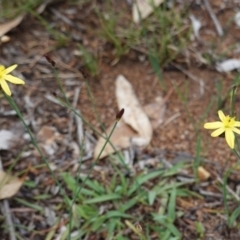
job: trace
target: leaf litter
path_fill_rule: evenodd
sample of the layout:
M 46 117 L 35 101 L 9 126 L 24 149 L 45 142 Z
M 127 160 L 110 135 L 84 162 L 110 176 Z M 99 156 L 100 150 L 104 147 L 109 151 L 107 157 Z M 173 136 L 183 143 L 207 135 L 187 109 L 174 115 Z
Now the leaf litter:
M 135 23 L 139 23 L 141 20 L 146 18 L 153 12 L 155 7 L 157 7 L 165 1 L 163 0 L 151 0 L 153 1 L 148 0 L 144 1 L 145 0 L 135 0 L 132 7 L 132 14 L 133 20 Z
M 100 157 L 103 158 L 117 151 L 124 149 L 128 149 L 132 145 L 139 147 L 145 147 L 150 144 L 152 137 L 153 129 L 155 129 L 163 122 L 165 109 L 165 103 L 159 96 L 154 103 L 149 104 L 144 107 L 141 106 L 132 86 L 128 80 L 124 76 L 120 75 L 116 79 L 116 88 L 115 92 L 118 105 L 118 109 L 124 109 L 124 113 L 122 119 L 118 124 L 110 140 L 112 144 L 108 143 L 106 146 Z M 97 158 L 106 140 L 105 138 L 100 138 L 97 143 L 94 152 L 94 157 Z M 106 131 L 108 137 L 113 127 L 113 124 Z M 113 149 L 112 145 L 115 147 Z
M 102 102 L 97 102 L 97 107 L 106 126 L 110 126 L 114 119 L 118 106 L 114 96 L 115 87 L 113 81 L 121 72 L 131 83 L 134 94 L 137 98 L 141 109 L 147 116 L 153 131 L 151 141 L 147 147 L 140 149 L 131 144 L 124 150 L 131 160 L 129 163 L 135 170 L 132 176 L 138 175 L 151 169 L 164 169 L 168 174 L 172 174 L 171 170 L 180 162 L 192 163 L 195 158 L 195 148 L 189 121 L 184 109 L 179 103 L 176 92 L 164 102 L 163 118 L 153 115 L 156 104 L 155 99 L 162 95 L 162 91 L 158 91 L 157 82 L 147 64 L 142 65 L 137 62 L 139 56 L 136 52 L 128 54 L 135 61 L 129 60 L 119 63 L 112 68 L 105 62 L 101 63 L 102 72 L 99 78 L 91 79 L 91 86 L 97 101 L 103 98 Z M 80 167 L 82 175 L 87 174 L 91 164 L 91 158 L 86 150 L 83 154 L 89 161 L 80 164 L 78 159 L 79 151 L 75 150 L 80 143 L 82 138 L 87 137 L 90 143 L 88 149 L 93 150 L 93 144 L 96 140 L 96 134 L 84 124 L 76 121 L 70 126 L 69 110 L 64 109 L 61 105 L 45 98 L 45 94 L 49 95 L 53 92 L 61 96 L 50 68 L 41 58 L 43 52 L 48 52 L 56 43 L 40 27 L 34 32 L 28 32 L 20 37 L 18 44 L 13 43 L 4 46 L 2 60 L 10 64 L 15 61 L 22 65 L 22 72 L 26 78 L 29 87 L 26 92 L 36 104 L 33 111 L 27 111 L 28 106 L 21 99 L 26 94 L 23 90 L 15 91 L 14 97 L 25 114 L 26 119 L 33 119 L 35 123 L 33 131 L 36 136 L 45 128 L 48 133 L 40 134 L 41 144 L 47 146 L 53 144 L 53 154 L 49 154 L 48 159 L 54 166 L 54 170 L 56 174 L 66 171 L 75 176 Z M 18 199 L 12 198 L 10 204 L 14 216 L 14 223 L 30 226 L 28 230 L 21 228 L 17 230 L 24 239 L 33 239 L 45 237 L 47 232 L 54 231 L 60 239 L 64 234 L 68 222 L 66 212 L 62 204 L 62 198 L 54 181 L 34 150 L 28 138 L 24 137 L 17 147 L 1 151 L 3 164 L 6 168 L 12 163 L 12 159 L 18 155 L 20 150 L 24 150 L 14 170 L 18 172 L 26 170 L 30 162 L 32 166 L 25 183 L 17 193 Z M 183 208 L 184 216 L 177 220 L 178 227 L 186 238 L 191 239 L 197 239 L 195 221 L 203 222 L 208 236 L 216 236 L 218 240 L 225 235 L 225 220 L 212 212 L 221 209 L 222 196 L 217 184 L 212 181 L 222 169 L 221 164 L 221 156 L 225 156 L 223 143 L 220 139 L 212 149 L 209 155 L 211 160 L 203 159 L 204 169 L 210 174 L 210 180 L 205 180 L 197 186 L 193 184 L 193 175 L 190 170 L 177 172 L 171 179 L 187 184 L 188 188 L 192 189 L 205 199 L 191 199 L 177 198 L 178 209 Z M 82 60 L 74 55 L 74 42 L 71 46 L 54 51 L 58 60 L 58 70 L 63 80 L 69 97 L 73 99 L 75 95 L 75 90 L 82 78 L 76 71 L 83 64 Z M 187 97 L 191 114 L 195 117 L 200 115 L 202 106 L 209 104 L 210 98 L 206 97 L 207 91 L 202 93 L 204 97 L 199 97 L 199 84 L 190 83 L 191 90 Z M 108 164 L 109 158 L 98 163 L 89 177 L 102 183 L 110 181 L 114 175 L 114 169 Z M 81 115 L 88 118 L 89 121 L 99 128 L 101 124 L 94 122 L 94 115 L 90 110 L 92 106 L 84 86 L 81 92 L 77 106 L 81 111 Z M 203 80 L 207 86 L 214 88 L 212 79 L 219 79 L 220 74 L 209 70 L 204 65 L 200 70 L 191 65 L 190 71 Z M 172 71 L 166 70 L 163 75 L 170 89 L 173 82 L 187 81 L 187 76 L 177 70 Z M 200 19 L 199 13 L 204 14 L 201 35 L 204 43 L 212 35 L 204 21 L 209 19 L 202 10 L 197 12 L 192 8 L 195 18 Z M 10 130 L 16 122 L 15 116 L 11 114 L 0 119 L 0 125 Z M 155 212 L 159 210 L 153 203 L 152 208 L 136 207 L 130 211 L 133 217 L 136 212 L 140 212 L 144 216 L 148 216 L 150 211 Z M 201 53 L 199 49 L 204 50 L 207 46 L 199 46 L 200 43 L 192 42 L 190 56 L 196 61 L 194 51 Z M 234 182 L 238 177 L 238 171 L 232 175 L 232 185 L 227 189 L 232 196 L 236 186 Z M 79 37 L 84 38 L 86 46 L 96 47 L 96 43 L 82 33 Z M 74 18 L 73 11 L 65 12 L 61 5 L 58 11 L 70 18 Z M 159 177 L 155 180 L 147 182 L 146 188 L 159 184 Z M 12 111 L 1 98 L 1 104 L 6 112 Z M 134 137 L 139 138 L 139 132 L 133 129 L 130 122 L 130 128 Z M 175 114 L 179 114 L 168 125 L 163 124 Z M 22 23 L 25 29 L 29 29 L 30 21 L 23 21 Z M 89 238 L 100 239 L 103 235 L 90 234 Z M 236 58 L 236 53 L 230 52 L 227 58 Z M 72 30 L 67 24 L 61 23 L 63 29 Z M 130 133 L 119 132 L 119 136 L 131 136 Z M 69 129 L 72 129 L 72 139 L 68 141 Z M 111 209 L 109 205 L 100 204 L 103 209 Z M 55 214 L 62 219 L 59 225 L 55 218 Z M 156 119 L 157 128 L 154 128 L 152 119 Z M 237 236 L 238 232 L 232 229 L 231 234 Z M 87 18 L 82 20 L 83 24 L 88 24 Z M 185 63 L 183 57 L 179 59 L 179 63 Z M 220 230 L 214 231 L 215 227 L 222 226 Z M 159 239 L 154 234 L 151 239 Z M 120 125 L 124 123 L 123 118 L 118 124 Z M 231 76 L 225 76 L 230 82 Z M 55 134 L 64 137 L 58 139 Z M 103 57 L 112 58 L 110 54 Z M 231 155 L 230 162 L 235 160 Z M 209 175 L 204 172 L 204 178 Z M 32 69 L 28 68 L 30 62 Z M 77 127 L 80 132 L 76 134 Z M 26 201 L 20 202 L 19 198 Z M 215 3 L 214 7 L 220 7 Z M 221 18 L 221 24 L 225 23 Z M 158 101 L 162 103 L 162 97 Z M 145 132 L 139 131 L 145 136 Z M 130 140 L 124 140 L 125 144 Z M 158 201 L 156 205 L 163 203 Z M 148 111 L 152 112 L 150 117 Z M 50 206 L 44 210 L 45 206 Z M 162 210 L 166 211 L 166 207 Z
M 18 192 L 22 185 L 24 181 L 24 179 L 20 179 L 16 177 L 11 176 L 11 175 L 4 172 L 5 171 L 0 170 L 0 200 L 3 199 L 9 198 L 13 196 Z

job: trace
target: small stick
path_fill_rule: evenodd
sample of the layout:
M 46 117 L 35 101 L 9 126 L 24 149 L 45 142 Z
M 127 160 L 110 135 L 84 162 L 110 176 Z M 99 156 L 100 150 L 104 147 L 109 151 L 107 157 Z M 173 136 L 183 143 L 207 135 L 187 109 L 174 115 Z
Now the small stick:
M 207 90 L 208 90 L 206 86 L 205 85 L 203 80 L 196 77 L 191 73 L 183 68 L 179 65 L 175 64 L 172 64 L 174 67 L 181 71 L 187 76 L 194 81 L 199 84 L 200 88 L 200 95 L 202 96 L 204 93 L 204 89 Z
M 45 96 L 46 99 L 60 106 L 63 106 L 56 97 L 55 97 L 51 94 L 47 93 Z
M 234 198 L 238 201 L 240 201 L 240 197 L 227 185 L 226 184 L 226 188 L 229 193 L 233 195 Z M 217 180 L 222 184 L 224 184 L 224 181 L 219 177 L 221 176 L 217 176 Z
M 79 87 L 75 89 L 74 97 L 72 106 L 74 110 L 75 109 L 76 109 L 77 104 L 79 97 L 80 91 L 80 87 Z M 74 114 L 71 110 L 70 115 L 69 126 L 68 130 L 69 128 L 69 140 L 73 139 L 72 138 L 72 132 L 73 124 L 73 120 L 75 113 Z
M 209 203 L 205 203 L 202 205 L 206 208 L 214 208 L 222 205 L 222 201 L 214 201 L 216 202 Z
M 170 117 L 164 122 L 163 127 L 165 127 L 170 123 L 177 118 L 181 116 L 181 114 L 182 113 L 178 112 L 176 113 Z
M 5 220 L 9 230 L 9 234 L 10 240 L 17 240 L 15 235 L 15 231 L 13 223 L 10 209 L 8 200 L 7 199 L 3 199 L 1 203 L 0 202 L 1 206 L 1 209 L 3 216 L 4 214 Z M 1 158 L 1 155 L 0 157 L 0 170 L 4 170 L 3 169 Z
M 222 194 L 212 192 L 203 190 L 204 189 L 199 189 L 199 192 L 201 195 L 214 197 L 220 199 L 222 199 Z
M 204 0 L 204 3 L 209 14 L 212 19 L 215 26 L 218 34 L 219 36 L 223 36 L 223 34 L 224 34 L 221 26 L 218 20 L 211 7 L 209 2 L 207 1 L 209 0 Z
M 80 23 L 75 24 L 75 23 L 68 18 L 66 16 L 55 9 L 54 8 L 50 8 L 50 12 L 51 11 L 56 15 L 58 19 L 62 20 L 63 22 L 76 29 L 80 31 L 84 31 L 85 29 L 84 25 Z
M 75 114 L 75 116 L 74 114 L 77 128 L 77 138 L 79 146 L 81 146 L 83 142 L 84 138 L 83 122 L 81 118 Z M 78 109 L 77 111 L 79 114 L 80 116 L 81 114 L 81 113 Z

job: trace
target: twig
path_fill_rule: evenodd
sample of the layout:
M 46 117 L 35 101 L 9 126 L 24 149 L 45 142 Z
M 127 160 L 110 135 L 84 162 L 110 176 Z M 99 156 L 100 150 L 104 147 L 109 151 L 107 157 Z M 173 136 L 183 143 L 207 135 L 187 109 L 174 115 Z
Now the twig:
M 222 199 L 222 194 L 212 192 L 203 190 L 204 189 L 199 189 L 199 192 L 201 195 L 208 196 L 220 199 Z
M 233 195 L 234 198 L 238 201 L 240 201 L 240 197 L 227 185 L 226 184 L 226 188 L 229 193 Z M 217 176 L 217 180 L 222 184 L 224 185 L 224 181 L 219 177 L 221 176 Z
M 165 127 L 170 123 L 177 118 L 181 116 L 181 114 L 182 113 L 178 112 L 176 113 L 167 119 L 162 126 Z
M 222 205 L 222 201 L 215 201 L 217 202 L 205 203 L 202 205 L 206 208 L 215 208 Z
M 77 128 L 77 137 L 79 146 L 81 146 L 82 143 L 84 139 L 83 123 L 81 118 L 79 116 L 75 115 L 74 114 Z M 81 114 L 81 113 L 78 109 L 77 111 L 80 116 Z
M 54 8 L 50 8 L 50 9 L 53 13 L 54 14 L 55 14 L 58 19 L 63 21 L 63 22 L 76 29 L 80 31 L 84 31 L 86 29 L 84 25 L 80 23 L 75 24 L 75 23 L 68 18 L 66 16 L 55 9 Z
M 77 128 L 77 136 L 78 144 L 82 149 L 83 140 L 84 142 L 84 152 L 87 154 L 81 158 L 81 161 L 86 161 L 92 158 L 93 154 L 93 146 L 90 140 L 94 141 L 92 142 L 96 142 L 96 141 L 89 132 L 86 131 L 85 134 L 83 128 L 83 123 L 82 118 L 77 115 L 80 115 L 81 117 L 81 112 L 78 110 L 75 111 L 79 114 L 74 114 L 75 119 Z
M 70 117 L 68 130 L 69 134 L 69 140 L 73 139 L 72 138 L 72 132 L 73 124 L 73 120 L 75 113 L 74 114 L 71 110 L 70 115 Z M 80 91 L 80 87 L 79 87 L 75 89 L 74 97 L 72 106 L 75 110 L 76 108 L 79 97 Z
M 168 161 L 164 158 L 159 160 L 164 164 L 164 166 L 168 169 L 169 169 L 173 167 L 174 165 Z M 187 170 L 183 169 L 179 170 L 178 174 L 189 175 Z
M 223 36 L 224 33 L 220 24 L 210 5 L 211 4 L 207 1 L 209 0 L 204 0 L 204 3 L 209 14 L 212 19 L 215 26 L 218 34 L 219 36 Z
M 82 162 L 88 160 L 92 158 L 93 154 L 93 146 L 90 141 L 90 139 L 93 139 L 93 138 L 86 130 L 85 135 L 84 137 L 84 135 L 83 122 L 81 118 L 75 114 L 75 118 L 77 129 L 77 138 L 79 146 L 83 146 L 81 145 L 84 144 L 84 152 L 87 153 L 86 155 L 81 158 L 81 160 Z M 78 110 L 75 111 L 78 112 L 79 115 L 81 115 L 81 112 Z M 92 141 L 95 142 L 96 142 L 95 139 Z
M 200 88 L 200 95 L 202 96 L 204 93 L 204 89 L 208 90 L 205 85 L 203 80 L 194 76 L 194 75 L 180 66 L 176 64 L 172 64 L 174 67 L 181 71 L 187 76 L 194 81 L 199 84 Z
M 0 110 L 0 116 L 15 116 L 16 114 L 17 113 L 13 110 L 5 111 L 2 107 Z
M 25 103 L 25 108 L 27 112 L 29 120 L 31 126 L 35 133 L 36 131 L 37 133 L 37 128 L 34 114 L 34 110 L 37 104 L 35 104 L 31 101 L 30 97 L 26 95 L 23 99 Z
M 48 93 L 45 95 L 45 97 L 46 99 L 60 106 L 63 106 L 59 101 L 57 98 L 52 95 Z
M 84 139 L 84 144 L 84 148 L 86 155 L 82 157 L 82 161 L 85 161 L 91 159 L 93 156 L 93 145 L 95 145 L 97 141 L 94 138 L 88 131 L 84 131 L 86 132 L 84 133 L 83 132 L 83 124 L 81 118 L 75 115 L 77 124 L 77 129 L 78 134 L 77 136 L 79 145 L 82 144 L 83 144 L 82 142 Z M 85 134 L 85 138 L 84 136 L 84 135 Z
M 10 240 L 16 240 L 15 231 L 13 223 L 10 209 L 8 200 L 4 199 L 3 199 L 1 203 L 1 210 L 3 215 L 4 215 L 6 223 L 8 227 Z M 1 159 L 1 155 L 0 157 L 0 170 L 4 169 L 3 168 Z

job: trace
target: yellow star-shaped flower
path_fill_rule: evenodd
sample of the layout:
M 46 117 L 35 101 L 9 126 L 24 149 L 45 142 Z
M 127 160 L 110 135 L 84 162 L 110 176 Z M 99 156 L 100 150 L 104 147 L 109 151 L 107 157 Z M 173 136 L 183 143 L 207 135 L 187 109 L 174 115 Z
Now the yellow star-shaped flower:
M 9 74 L 11 72 L 18 66 L 16 64 L 11 66 L 7 68 L 6 68 L 2 65 L 0 65 L 0 85 L 2 89 L 7 95 L 11 96 L 11 91 L 6 81 L 16 84 L 24 84 L 26 83 L 22 80 Z
M 225 138 L 227 142 L 227 143 L 231 149 L 234 149 L 235 137 L 234 132 L 240 134 L 240 130 L 235 127 L 240 127 L 240 123 L 239 121 L 235 121 L 235 117 L 225 116 L 223 112 L 220 109 L 218 112 L 218 115 L 221 121 L 219 121 L 207 123 L 204 124 L 204 128 L 209 129 L 216 129 L 216 130 L 212 132 L 211 136 L 213 137 L 217 137 L 223 133 L 225 133 Z

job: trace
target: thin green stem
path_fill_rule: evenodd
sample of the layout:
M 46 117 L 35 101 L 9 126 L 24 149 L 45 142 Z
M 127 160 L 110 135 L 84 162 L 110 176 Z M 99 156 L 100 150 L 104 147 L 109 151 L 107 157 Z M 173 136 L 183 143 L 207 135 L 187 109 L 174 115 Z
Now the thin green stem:
M 55 78 L 56 79 L 61 92 L 63 95 L 68 105 L 71 106 L 71 104 L 65 93 L 64 89 L 60 80 L 59 77 L 57 70 L 53 67 L 53 70 Z
M 70 103 L 69 105 L 61 100 L 58 96 L 57 98 L 62 105 L 63 106 L 74 112 L 75 115 L 81 118 L 82 121 L 92 130 L 99 136 L 106 140 L 107 140 L 107 137 L 105 136 L 94 128 L 94 126 L 88 122 L 85 118 L 72 107 L 71 107 Z M 109 141 L 109 145 L 110 144 L 114 151 L 115 152 L 117 152 L 117 150 L 114 145 L 113 145 L 111 141 Z M 124 162 L 124 160 L 120 154 L 118 154 L 118 157 L 122 160 L 120 161 Z
M 201 155 L 200 157 L 201 149 L 201 135 L 198 135 L 197 139 L 196 152 L 196 154 L 197 152 L 196 157 L 194 161 L 194 167 L 193 171 L 194 169 L 195 180 L 198 181 L 199 181 L 198 174 L 197 170 L 201 163 Z
M 94 167 L 100 158 L 100 157 L 103 152 L 113 133 L 117 125 L 118 121 L 119 120 L 117 120 L 114 125 L 109 135 L 106 139 L 106 140 L 99 154 L 98 154 L 97 158 L 91 166 L 89 171 L 86 177 L 83 181 L 81 185 L 78 190 L 77 190 L 75 195 L 72 201 L 71 206 L 69 210 L 70 211 L 69 216 L 70 221 L 69 222 L 69 234 L 67 239 L 70 240 L 70 234 L 72 225 L 71 222 L 72 214 L 73 216 L 72 208 L 77 196 L 78 196 L 85 184 L 87 180 L 92 172 Z
M 61 192 L 65 199 L 66 201 L 67 199 L 65 197 L 65 192 L 64 192 L 62 187 L 60 183 L 56 177 L 48 162 L 48 161 L 44 155 L 43 154 L 36 141 L 36 140 L 33 135 L 31 131 L 25 121 L 17 105 L 13 99 L 4 93 L 5 96 L 7 100 L 11 106 L 16 112 L 22 122 L 28 133 L 31 139 L 32 143 L 37 150 L 40 155 L 42 159 L 46 165 L 52 176 L 54 180 L 58 186 Z M 66 202 L 68 202 L 67 200 Z
M 233 86 L 232 90 L 231 88 L 231 92 L 230 95 L 231 93 L 230 100 L 230 105 L 231 115 L 233 118 L 234 114 L 234 110 L 235 96 L 236 86 Z
M 240 161 L 240 155 L 234 148 L 233 151 L 237 156 Z M 237 162 L 237 164 L 238 164 L 238 163 Z
M 223 189 L 224 205 L 225 212 L 227 216 L 227 220 L 229 223 L 229 212 L 227 200 L 227 180 L 232 170 L 238 165 L 239 165 L 239 161 L 238 163 L 234 164 L 234 166 L 233 166 L 227 170 L 227 171 L 224 175 Z M 234 148 L 233 151 L 235 153 L 239 160 L 240 160 L 240 155 Z

